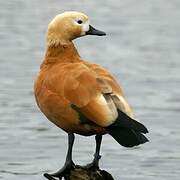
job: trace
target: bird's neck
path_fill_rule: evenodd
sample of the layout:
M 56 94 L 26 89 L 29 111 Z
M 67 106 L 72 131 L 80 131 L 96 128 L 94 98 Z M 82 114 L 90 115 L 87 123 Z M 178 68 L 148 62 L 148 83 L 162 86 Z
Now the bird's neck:
M 72 63 L 81 61 L 79 53 L 78 54 L 77 50 L 72 42 L 70 43 L 61 45 L 61 44 L 54 46 L 48 46 L 45 54 L 45 58 L 41 66 L 46 65 L 52 65 L 58 63 Z

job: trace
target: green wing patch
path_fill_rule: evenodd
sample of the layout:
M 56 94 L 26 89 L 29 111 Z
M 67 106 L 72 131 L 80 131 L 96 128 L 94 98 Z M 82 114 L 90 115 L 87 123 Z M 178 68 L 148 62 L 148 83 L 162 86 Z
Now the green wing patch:
M 79 117 L 81 125 L 82 124 L 91 124 L 91 122 L 80 110 L 80 108 L 73 104 L 71 104 L 71 107 L 77 112 L 78 112 Z

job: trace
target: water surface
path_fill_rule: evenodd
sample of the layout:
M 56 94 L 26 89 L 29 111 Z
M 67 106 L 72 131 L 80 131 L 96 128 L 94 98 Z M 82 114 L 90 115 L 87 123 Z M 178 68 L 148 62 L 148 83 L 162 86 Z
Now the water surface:
M 133 108 L 137 118 L 147 125 L 150 132 L 149 136 L 150 142 L 138 148 L 128 149 L 119 146 L 111 137 L 107 135 L 103 138 L 101 167 L 112 173 L 116 180 L 178 180 L 180 175 L 180 81 L 180 4 L 179 0 L 155 0 L 147 1 L 141 0 L 137 1 L 133 0 L 110 0 L 102 1 L 72 0 L 73 1 L 57 0 L 33 0 L 29 1 L 17 0 L 11 0 L 7 1 L 0 1 L 0 97 L 0 179 L 7 180 L 43 180 L 42 172 L 53 172 L 63 165 L 65 157 L 67 141 L 67 135 L 48 121 L 40 112 L 35 103 L 33 95 L 33 83 L 44 55 L 46 29 L 49 22 L 55 15 L 66 10 L 73 10 L 82 11 L 88 14 L 91 19 L 91 24 L 109 34 L 105 37 L 87 37 L 76 40 L 76 44 L 82 57 L 89 60 L 100 64 L 109 69 L 122 85 L 129 102 Z M 93 137 L 83 137 L 77 136 L 74 151 L 74 159 L 77 163 L 82 164 L 88 163 L 92 158 L 95 143 Z

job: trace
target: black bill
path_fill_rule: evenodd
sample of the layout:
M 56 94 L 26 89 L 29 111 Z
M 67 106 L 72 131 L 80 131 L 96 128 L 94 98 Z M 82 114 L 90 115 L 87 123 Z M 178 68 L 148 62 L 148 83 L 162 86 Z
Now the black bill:
M 106 33 L 102 31 L 96 29 L 90 25 L 89 24 L 89 29 L 86 33 L 86 35 L 93 35 L 102 36 L 106 35 Z

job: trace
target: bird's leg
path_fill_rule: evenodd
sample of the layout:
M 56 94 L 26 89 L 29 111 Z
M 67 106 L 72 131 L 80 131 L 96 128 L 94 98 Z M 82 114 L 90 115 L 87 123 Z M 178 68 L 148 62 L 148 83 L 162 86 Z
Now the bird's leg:
M 64 174 L 75 167 L 75 165 L 72 159 L 72 150 L 74 142 L 75 137 L 73 133 L 68 133 L 68 150 L 65 163 L 63 167 L 58 171 L 56 173 L 50 174 L 45 173 L 44 175 L 47 179 L 52 180 L 56 180 L 52 177 L 56 177 L 60 179 L 64 176 Z
M 91 163 L 84 166 L 80 166 L 83 168 L 88 169 L 99 169 L 99 161 L 101 157 L 100 154 L 100 150 L 102 138 L 102 135 L 97 135 L 95 136 L 96 144 L 96 151 L 95 152 L 93 161 Z

